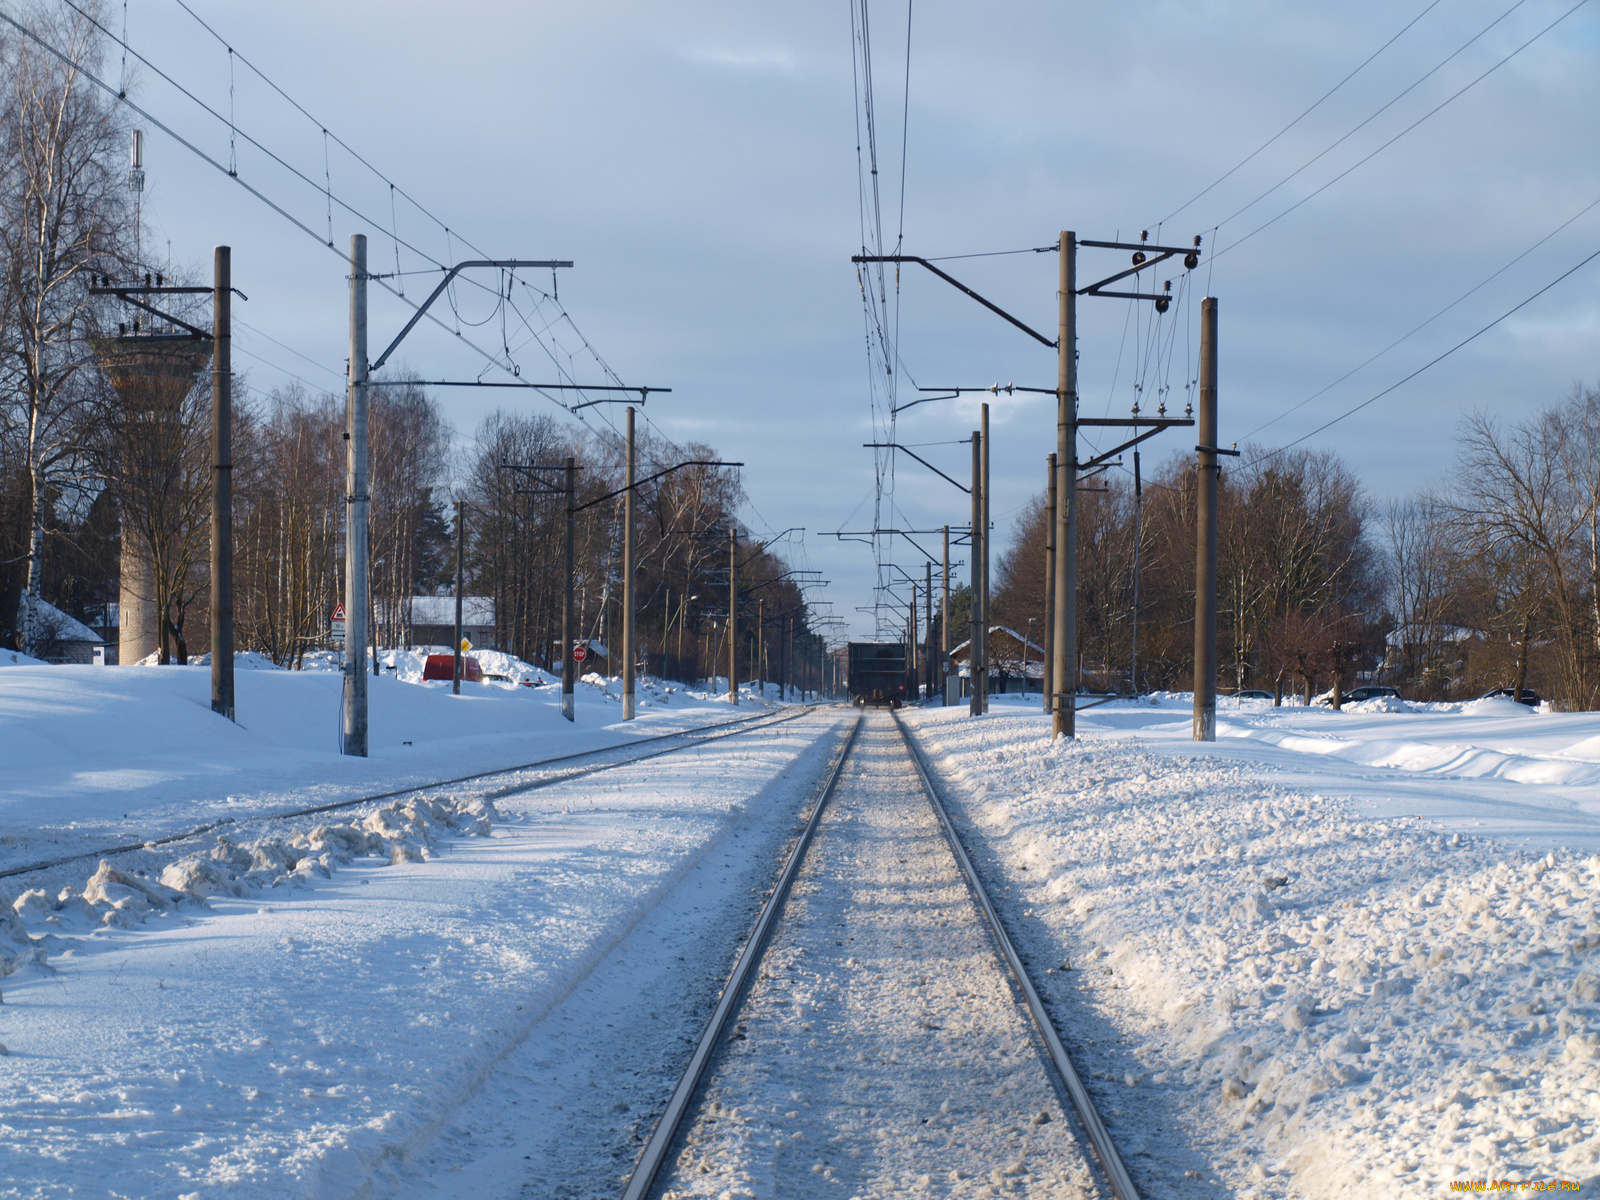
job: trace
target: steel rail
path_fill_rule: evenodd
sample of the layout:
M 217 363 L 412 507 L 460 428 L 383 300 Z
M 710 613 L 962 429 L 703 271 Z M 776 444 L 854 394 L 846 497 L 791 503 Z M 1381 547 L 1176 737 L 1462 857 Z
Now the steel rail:
M 643 1200 L 650 1192 L 727 1022 L 741 1000 L 752 973 L 761 958 L 773 926 L 782 907 L 861 728 L 863 716 L 859 714 L 770 897 L 761 912 L 689 1062 L 638 1161 L 623 1194 L 623 1200 Z
M 567 754 L 505 768 L 500 768 L 307 807 L 265 813 L 245 818 L 227 817 L 156 838 L 86 851 L 58 858 L 0 870 L 0 879 L 32 873 L 81 861 L 177 843 L 223 828 L 318 814 L 497 776 L 532 770 L 556 763 L 607 753 L 674 738 L 694 738 L 679 745 L 617 761 L 569 770 L 557 775 L 489 793 L 489 799 L 498 799 L 643 761 L 738 734 L 752 732 L 790 721 L 814 711 L 817 705 L 810 705 L 780 716 L 764 713 L 632 740 L 610 746 Z
M 895 712 L 892 716 L 969 889 L 981 910 L 1007 967 L 1022 994 L 1051 1061 L 1068 1092 L 1117 1200 L 1140 1200 L 1140 1195 L 1088 1092 L 1077 1073 L 1053 1023 L 973 865 L 929 775 L 919 749 Z

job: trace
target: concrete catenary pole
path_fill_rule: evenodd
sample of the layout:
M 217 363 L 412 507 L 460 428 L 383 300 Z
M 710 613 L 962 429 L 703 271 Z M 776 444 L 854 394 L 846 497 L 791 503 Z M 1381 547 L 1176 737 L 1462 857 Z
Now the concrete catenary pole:
M 1215 741 L 1217 645 L 1217 511 L 1219 471 L 1217 449 L 1217 302 L 1215 297 L 1205 297 L 1201 306 L 1199 410 L 1198 414 L 1197 543 L 1194 666 L 1193 741 Z
M 925 626 L 925 636 L 923 640 L 925 700 L 931 702 L 933 698 L 936 678 L 933 642 L 934 607 L 932 581 L 932 563 L 929 559 L 925 564 L 925 593 L 926 603 Z
M 1052 673 L 1055 702 L 1052 714 L 1052 737 L 1075 737 L 1075 697 L 1077 689 L 1077 584 L 1076 539 L 1077 501 L 1076 477 L 1077 399 L 1075 273 L 1076 239 L 1074 232 L 1062 231 L 1059 239 L 1058 338 L 1057 502 L 1055 596 Z
M 988 651 L 989 630 L 991 625 L 989 605 L 990 575 L 990 439 L 989 403 L 983 403 L 980 422 L 982 457 L 981 464 L 982 486 L 981 519 L 983 532 L 981 562 L 981 607 L 982 613 L 979 630 L 983 671 L 980 681 L 980 712 L 987 714 L 990 658 Z
M 231 247 L 217 246 L 214 259 L 213 404 L 213 486 L 210 548 L 211 710 L 231 720 L 235 719 L 232 495 L 231 476 Z
M 729 532 L 729 612 L 727 628 L 729 651 L 729 704 L 738 705 L 736 652 L 737 622 L 736 616 L 738 596 L 737 591 L 737 534 L 735 529 L 730 527 Z
M 1142 487 L 1140 453 L 1136 447 L 1133 452 L 1134 474 L 1134 546 L 1131 617 L 1130 692 L 1135 698 L 1139 695 L 1138 676 L 1138 644 L 1140 605 L 1142 519 Z
M 950 623 L 950 581 L 949 526 L 945 524 L 942 528 L 942 598 L 940 623 L 941 629 L 940 686 L 942 690 L 941 703 L 948 704 L 948 680 L 952 666 L 950 659 L 951 640 Z
M 1042 678 L 1043 708 L 1047 714 L 1052 711 L 1053 697 L 1053 666 L 1055 594 L 1055 545 L 1058 499 L 1057 454 L 1051 453 L 1047 460 L 1047 506 L 1045 540 L 1045 592 L 1044 651 L 1041 664 Z
M 346 443 L 347 449 L 345 591 L 346 626 L 343 685 L 342 753 L 366 758 L 368 751 L 368 678 L 365 671 L 364 653 L 368 642 L 367 620 L 369 579 L 368 470 L 367 246 L 365 235 L 357 234 L 351 236 L 350 263 L 350 340 L 348 374 Z
M 566 524 L 563 568 L 564 586 L 562 617 L 562 689 L 561 708 L 562 714 L 568 721 L 575 721 L 575 688 L 576 666 L 573 654 L 575 579 L 574 551 L 575 533 L 576 468 L 574 457 L 568 456 L 565 461 Z
M 464 569 L 464 501 L 458 499 L 456 503 L 456 520 L 457 548 L 454 593 L 454 620 L 452 694 L 459 695 L 463 671 L 463 591 Z
M 635 659 L 637 655 L 635 620 L 635 494 L 636 460 L 635 437 L 635 409 L 630 405 L 626 411 L 626 447 L 623 545 L 623 620 L 622 643 L 622 720 L 635 719 Z
M 981 608 L 982 513 L 981 432 L 974 430 L 971 435 L 972 468 L 971 493 L 971 551 L 969 595 L 969 716 L 977 716 L 982 712 L 979 680 L 982 669 L 980 632 L 982 619 Z

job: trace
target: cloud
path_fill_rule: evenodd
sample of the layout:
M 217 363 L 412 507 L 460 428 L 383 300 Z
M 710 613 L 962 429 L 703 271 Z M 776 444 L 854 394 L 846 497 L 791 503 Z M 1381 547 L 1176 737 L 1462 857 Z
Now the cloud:
M 796 69 L 795 55 L 790 50 L 779 48 L 753 48 L 695 47 L 680 51 L 683 57 L 694 63 L 744 73 L 789 74 Z

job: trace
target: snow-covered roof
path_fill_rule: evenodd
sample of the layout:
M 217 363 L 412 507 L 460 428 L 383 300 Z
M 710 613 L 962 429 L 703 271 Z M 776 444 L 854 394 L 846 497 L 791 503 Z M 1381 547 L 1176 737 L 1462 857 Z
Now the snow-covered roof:
M 1042 659 L 1044 652 L 1043 648 L 1008 627 L 1001 625 L 991 625 L 988 630 L 992 652 L 996 634 L 1004 634 L 1015 640 L 1018 646 L 1026 648 L 1029 655 Z M 952 647 L 951 654 L 953 658 L 960 658 L 965 655 L 970 644 L 970 638 Z
M 409 599 L 410 624 L 436 626 L 453 625 L 455 620 L 455 596 L 414 596 Z M 462 619 L 464 626 L 485 627 L 494 625 L 494 601 L 492 597 L 474 596 L 469 595 L 462 598 L 463 614 Z
M 1386 644 L 1392 647 L 1401 647 L 1409 643 L 1416 643 L 1427 639 L 1429 632 L 1427 627 L 1421 623 L 1412 623 L 1398 626 L 1387 635 Z M 1440 625 L 1433 627 L 1432 634 L 1438 641 L 1457 643 L 1469 640 L 1476 635 L 1476 631 L 1470 628 L 1452 625 Z
M 101 645 L 105 641 L 90 628 L 55 607 L 48 602 L 41 599 L 37 602 L 36 617 L 49 637 L 61 643 L 80 642 Z

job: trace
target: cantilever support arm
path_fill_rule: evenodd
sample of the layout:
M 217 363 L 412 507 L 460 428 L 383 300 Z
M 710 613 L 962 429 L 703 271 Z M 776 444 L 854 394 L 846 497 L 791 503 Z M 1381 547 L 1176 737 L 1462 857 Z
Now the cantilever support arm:
M 1056 348 L 1057 342 L 1047 338 L 1004 310 L 923 258 L 903 255 L 853 255 L 851 261 L 858 264 L 872 262 L 909 262 L 918 263 L 965 294 L 1048 347 Z
M 369 373 L 376 373 L 459 272 L 467 268 L 485 267 L 504 268 L 571 268 L 574 262 L 568 260 L 471 260 L 454 265 L 448 269 L 444 277 L 427 299 L 422 303 L 397 336 L 370 366 Z
M 710 466 L 743 467 L 744 462 L 726 462 L 719 460 L 694 460 L 673 465 L 644 478 L 635 481 L 630 487 L 636 489 L 683 468 L 694 466 Z M 621 495 L 631 489 L 627 485 L 573 508 L 572 513 L 580 512 Z
M 1128 449 L 1152 437 L 1173 425 L 1189 425 L 1193 422 L 1185 420 L 1161 425 L 1143 432 L 1115 447 L 1085 462 L 1078 463 L 1077 468 L 1080 472 L 1088 470 L 1104 463 Z
M 964 486 L 935 466 L 905 447 L 896 443 L 863 443 L 864 448 L 891 448 L 896 449 L 906 454 L 955 486 L 961 491 L 970 495 L 971 491 L 969 487 Z

